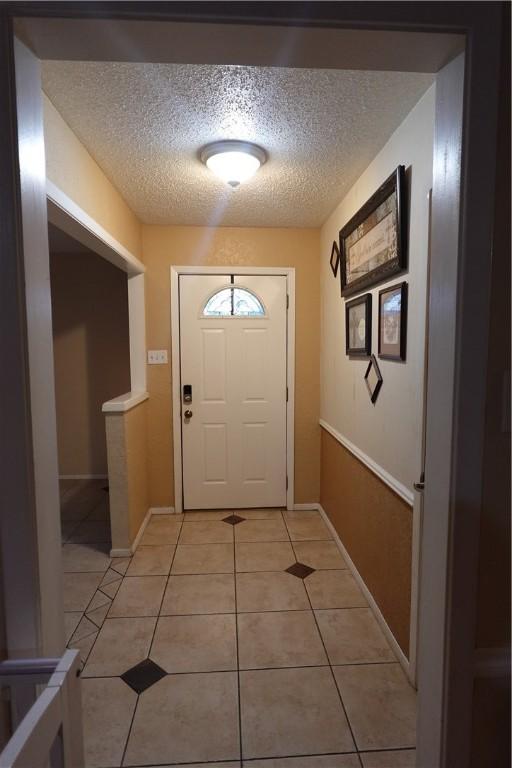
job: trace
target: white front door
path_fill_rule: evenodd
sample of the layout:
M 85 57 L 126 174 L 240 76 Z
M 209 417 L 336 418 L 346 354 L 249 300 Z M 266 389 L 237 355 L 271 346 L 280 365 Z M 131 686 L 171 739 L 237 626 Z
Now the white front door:
M 182 441 L 184 504 L 185 509 L 277 507 L 286 505 L 287 282 L 285 276 L 233 276 L 228 275 L 183 275 L 179 276 Z

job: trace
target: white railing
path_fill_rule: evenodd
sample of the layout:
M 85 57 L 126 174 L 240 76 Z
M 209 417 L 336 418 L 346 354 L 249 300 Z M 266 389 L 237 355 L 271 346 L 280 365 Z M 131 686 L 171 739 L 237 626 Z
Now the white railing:
M 27 687 L 45 686 L 20 720 L 12 736 L 0 755 L 0 768 L 84 768 L 80 679 L 80 660 L 78 650 L 67 650 L 61 659 L 8 660 L 0 663 L 0 683 L 12 689 L 11 705 L 13 720 L 16 725 L 17 715 L 27 698 Z

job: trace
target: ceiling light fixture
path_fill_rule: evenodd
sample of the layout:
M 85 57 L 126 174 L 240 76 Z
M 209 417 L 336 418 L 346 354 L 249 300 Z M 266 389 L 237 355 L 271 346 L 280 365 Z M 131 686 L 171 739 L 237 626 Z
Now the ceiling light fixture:
M 241 183 L 250 179 L 267 159 L 267 155 L 264 149 L 252 143 L 235 140 L 227 140 L 212 143 L 203 148 L 200 155 L 201 161 L 221 179 L 232 187 L 238 187 Z

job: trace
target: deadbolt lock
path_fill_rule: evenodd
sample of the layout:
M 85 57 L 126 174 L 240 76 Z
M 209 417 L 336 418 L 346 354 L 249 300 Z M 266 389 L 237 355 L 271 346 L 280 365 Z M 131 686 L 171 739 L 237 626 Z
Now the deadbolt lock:
M 183 402 L 186 403 L 191 403 L 192 401 L 192 386 L 189 384 L 185 384 L 183 387 Z

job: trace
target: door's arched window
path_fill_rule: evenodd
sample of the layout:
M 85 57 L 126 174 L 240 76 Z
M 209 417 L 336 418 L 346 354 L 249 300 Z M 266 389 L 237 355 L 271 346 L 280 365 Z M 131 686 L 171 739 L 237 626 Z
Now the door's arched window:
M 255 294 L 243 288 L 231 286 L 233 287 L 223 288 L 211 296 L 206 303 L 202 313 L 204 317 L 265 317 L 265 310 L 263 304 Z

